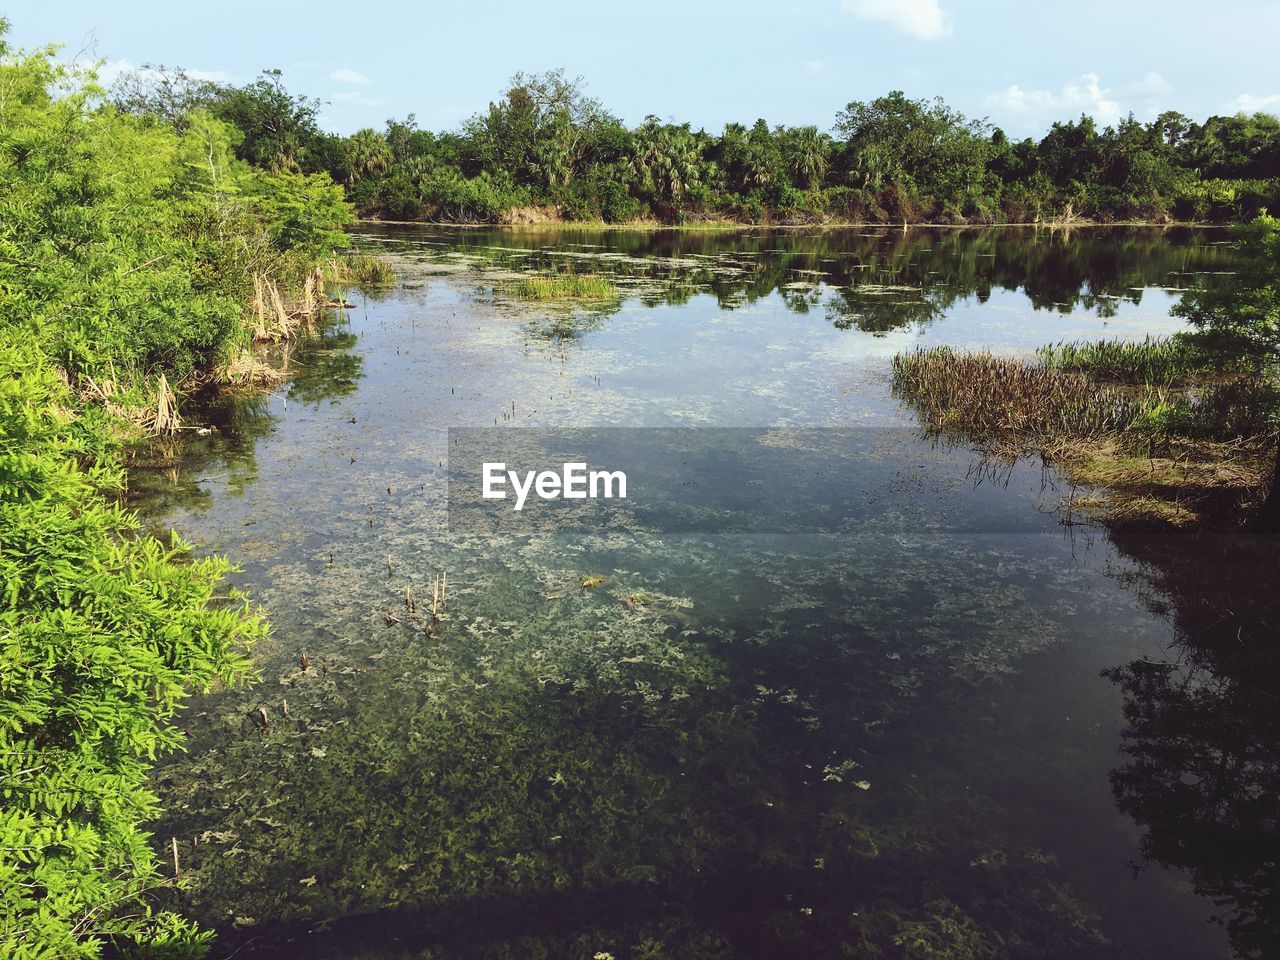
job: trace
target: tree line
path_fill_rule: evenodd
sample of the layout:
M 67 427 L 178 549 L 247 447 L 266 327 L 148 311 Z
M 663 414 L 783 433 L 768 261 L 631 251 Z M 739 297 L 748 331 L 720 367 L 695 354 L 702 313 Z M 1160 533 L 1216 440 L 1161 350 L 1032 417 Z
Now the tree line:
M 421 129 L 413 115 L 343 137 L 320 129 L 320 100 L 289 93 L 276 69 L 241 87 L 198 80 L 179 69 L 149 66 L 120 78 L 112 97 L 121 110 L 182 126 L 194 110 L 205 110 L 242 132 L 236 155 L 265 170 L 325 173 L 344 186 L 361 216 L 453 222 L 501 222 L 529 218 L 611 222 L 723 219 L 755 223 L 885 222 L 990 223 L 1075 220 L 1240 221 L 1280 206 L 1280 119 L 1265 113 L 1213 116 L 1200 123 L 1172 110 L 1145 124 L 1132 116 L 1103 128 L 1090 116 L 1054 123 L 1042 138 L 1015 140 L 985 120 L 969 118 L 938 100 L 913 99 L 896 90 L 868 102 L 850 102 L 836 117 L 830 133 L 816 127 L 730 123 L 718 134 L 650 116 L 633 129 L 586 93 L 584 82 L 559 70 L 514 76 L 499 98 L 452 132 Z

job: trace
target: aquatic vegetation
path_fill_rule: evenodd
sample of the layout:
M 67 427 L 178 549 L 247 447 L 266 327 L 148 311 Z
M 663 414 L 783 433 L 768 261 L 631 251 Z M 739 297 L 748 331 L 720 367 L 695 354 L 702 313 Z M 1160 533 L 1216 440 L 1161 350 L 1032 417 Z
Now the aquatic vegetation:
M 590 301 L 617 300 L 620 294 L 617 285 L 609 278 L 594 274 L 582 274 L 564 273 L 541 276 L 529 276 L 510 283 L 505 289 L 512 295 L 524 300 L 543 301 L 575 300 Z
M 1076 483 L 1108 488 L 1111 501 L 1072 501 L 1076 505 L 1102 506 L 1114 520 L 1156 518 L 1181 524 L 1203 516 L 1235 523 L 1266 490 L 1268 438 L 1280 406 L 1280 387 L 1262 378 L 1242 374 L 1225 382 L 1179 388 L 1166 382 L 1125 382 L 1137 371 L 1154 369 L 1185 378 L 1202 369 L 1219 378 L 1218 369 L 1202 360 L 1192 362 L 1180 356 L 1181 346 L 1166 354 L 1159 344 L 1126 349 L 1104 344 L 1095 347 L 1059 346 L 1042 351 L 1053 363 L 1032 363 L 1016 359 L 935 347 L 893 357 L 894 390 L 917 410 L 928 430 L 969 439 L 995 455 L 1014 458 L 1034 449 L 1049 462 L 1061 464 Z M 1102 366 L 1102 377 L 1089 376 L 1094 359 Z
M 1037 356 L 1044 367 L 1085 374 L 1095 379 L 1114 381 L 1137 385 L 1152 384 L 1176 384 L 1193 378 L 1198 381 L 1215 375 L 1224 376 L 1231 372 L 1206 355 L 1184 336 L 1157 338 L 1148 336 L 1140 341 L 1106 340 L 1090 342 L 1066 342 L 1042 347 L 1037 350 Z
M 1047 439 L 1065 433 L 1087 437 L 1125 429 L 1139 413 L 1160 404 L 1167 395 L 1160 392 L 1142 396 L 1095 384 L 1079 374 L 982 352 L 961 352 L 945 346 L 896 355 L 892 363 L 895 385 L 914 406 L 931 429 L 1014 443 Z
M 341 258 L 330 260 L 323 268 L 325 278 L 331 282 L 352 284 L 362 286 L 385 286 L 393 284 L 397 278 L 395 268 L 385 258 L 361 253 L 350 253 Z
M 453 620 L 432 644 L 397 625 L 370 636 L 334 624 L 350 639 L 338 644 L 315 641 L 306 662 L 278 657 L 269 688 L 205 700 L 192 754 L 163 768 L 170 812 L 158 829 L 179 839 L 190 883 L 183 903 L 195 916 L 221 921 L 227 950 L 246 942 L 268 955 L 298 935 L 323 956 L 359 945 L 374 952 L 425 924 L 438 933 L 445 956 L 517 952 L 522 935 L 550 950 L 560 937 L 585 938 L 616 951 L 648 937 L 675 945 L 751 935 L 766 944 L 891 943 L 896 932 L 933 915 L 924 901 L 879 899 L 885 883 L 912 883 L 923 867 L 966 915 L 989 897 L 1006 904 L 1009 919 L 981 924 L 982 937 L 1030 936 L 1038 923 L 1082 947 L 1097 941 L 1091 922 L 1076 929 L 1052 917 L 1083 912 L 1062 890 L 1040 902 L 1055 866 L 1013 849 L 974 886 L 970 862 L 1005 844 L 957 826 L 972 815 L 949 797 L 929 813 L 937 834 L 957 839 L 929 848 L 914 827 L 883 815 L 903 801 L 886 766 L 893 750 L 850 703 L 896 715 L 893 678 L 908 669 L 930 697 L 946 656 L 941 643 L 904 664 L 880 657 L 885 673 L 848 669 L 866 660 L 852 636 L 828 650 L 829 679 L 793 674 L 796 690 L 756 693 L 699 635 L 707 616 L 672 622 L 669 610 L 694 611 L 685 597 L 667 595 L 653 576 L 623 575 L 613 593 L 642 600 L 634 608 L 596 590 L 572 590 L 545 614 L 538 614 L 540 583 L 576 583 L 572 570 L 547 565 L 558 548 L 548 539 L 494 570 L 493 559 L 467 562 Z M 752 893 L 755 911 L 718 920 L 684 908 L 660 912 L 678 918 L 680 933 L 645 918 L 649 902 L 699 903 L 704 875 Z M 832 571 L 779 554 L 764 564 L 786 594 L 826 580 Z M 812 612 L 798 609 L 778 631 L 778 653 L 804 662 L 819 649 L 797 629 Z M 974 615 L 956 598 L 934 618 L 939 640 L 954 624 L 955 655 Z M 629 555 L 696 571 L 714 554 L 680 562 L 681 552 L 633 540 Z M 503 926 L 476 944 L 469 903 L 505 903 Z M 837 781 L 818 774 L 835 745 L 857 753 L 859 775 Z M 1025 643 L 1037 632 L 1011 596 L 1006 640 Z M 600 889 L 627 891 L 628 910 L 604 910 Z M 546 932 L 536 919 L 549 901 L 557 904 L 560 929 Z M 860 576 L 849 588 L 868 597 L 875 583 Z M 271 718 L 266 730 L 251 719 L 261 705 Z M 797 926 L 806 906 L 818 921 Z M 272 577 L 308 576 L 276 567 Z M 902 585 L 884 584 L 889 604 Z

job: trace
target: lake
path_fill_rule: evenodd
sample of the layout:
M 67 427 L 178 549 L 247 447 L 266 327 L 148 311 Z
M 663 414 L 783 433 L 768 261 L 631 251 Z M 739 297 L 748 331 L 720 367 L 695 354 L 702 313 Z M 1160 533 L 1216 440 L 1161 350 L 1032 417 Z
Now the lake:
M 160 445 L 164 467 L 133 470 L 130 497 L 144 518 L 240 565 L 235 581 L 267 610 L 275 630 L 254 652 L 260 684 L 195 697 L 181 721 L 190 747 L 156 771 L 166 815 L 154 828 L 159 844 L 177 838 L 187 886 L 170 902 L 220 933 L 214 956 L 633 957 L 1230 957 L 1212 902 L 1193 893 L 1190 873 L 1143 863 L 1139 824 L 1116 804 L 1111 774 L 1123 765 L 1124 693 L 1102 670 L 1176 657 L 1177 619 L 1146 563 L 1090 518 L 1059 509 L 1070 488 L 1036 462 L 995 467 L 924 436 L 891 387 L 890 360 L 897 351 L 942 344 L 1020 354 L 1059 340 L 1164 335 L 1180 328 L 1168 311 L 1195 276 L 1232 267 L 1225 233 L 1187 229 L 714 231 L 509 231 L 386 225 L 361 229 L 355 242 L 397 266 L 395 288 L 351 292 L 353 304 L 288 353 L 289 380 L 269 394 L 218 398 L 187 416 L 217 430 Z M 714 437 L 754 465 L 766 500 L 795 485 L 785 469 L 828 470 L 876 508 L 854 522 L 724 529 L 679 521 L 666 495 L 653 502 L 647 527 L 603 524 L 485 534 L 449 522 L 450 427 L 507 432 L 605 428 L 622 448 L 664 429 Z M 521 302 L 511 282 L 536 270 L 610 275 L 619 297 L 587 308 Z M 756 456 L 755 443 L 799 431 L 816 440 L 801 454 Z M 820 439 L 855 430 L 875 456 L 831 458 Z M 432 595 L 446 574 L 445 617 L 431 624 Z M 703 492 L 714 502 L 730 481 L 713 471 Z

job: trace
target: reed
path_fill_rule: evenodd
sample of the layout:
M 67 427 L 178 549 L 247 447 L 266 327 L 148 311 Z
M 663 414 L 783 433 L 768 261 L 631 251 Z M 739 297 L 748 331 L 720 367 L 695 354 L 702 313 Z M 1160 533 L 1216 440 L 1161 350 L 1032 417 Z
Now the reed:
M 249 332 L 253 342 L 281 342 L 293 339 L 305 332 L 313 332 L 322 310 L 334 305 L 323 296 L 325 278 L 322 269 L 315 267 L 307 272 L 297 290 L 297 299 L 287 301 L 281 292 L 279 283 L 262 274 L 253 274 L 254 293 L 249 305 L 250 313 Z
M 171 434 L 177 432 L 181 425 L 181 421 L 177 411 L 176 396 L 169 384 L 165 374 L 161 373 L 156 389 L 156 405 L 151 430 L 157 434 Z
M 894 392 L 913 406 L 927 430 L 972 442 L 986 454 L 1003 460 L 1033 451 L 1062 468 L 1072 483 L 1106 489 L 1106 496 L 1072 503 L 1101 508 L 1112 522 L 1158 521 L 1179 526 L 1214 515 L 1228 526 L 1265 485 L 1272 429 L 1280 407 L 1280 387 L 1256 375 L 1242 374 L 1216 384 L 1177 386 L 1158 381 L 1120 382 L 1144 369 L 1167 376 L 1174 368 L 1157 355 L 1164 347 L 1138 344 L 1131 347 L 1055 346 L 1050 356 L 1056 363 L 1034 362 L 938 347 L 898 355 L 893 360 Z M 1085 374 L 1095 363 L 1118 374 L 1105 382 Z
M 984 352 L 959 352 L 947 347 L 937 347 L 894 356 L 893 367 L 895 392 L 912 404 L 931 430 L 1001 441 L 1042 439 L 1066 433 L 1090 436 L 1126 429 L 1140 413 L 1164 401 L 1164 393 L 1156 388 L 1142 394 L 1092 382 L 1082 375 Z

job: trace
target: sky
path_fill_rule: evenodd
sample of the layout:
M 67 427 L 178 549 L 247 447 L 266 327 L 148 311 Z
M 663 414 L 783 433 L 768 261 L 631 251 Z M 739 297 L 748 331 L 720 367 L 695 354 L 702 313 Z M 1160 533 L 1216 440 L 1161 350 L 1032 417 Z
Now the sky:
M 1052 121 L 1088 114 L 1109 125 L 1131 112 L 1144 121 L 1173 108 L 1198 120 L 1215 113 L 1280 112 L 1280 0 L 1195 2 L 1180 0 L 803 0 L 796 2 L 649 0 L 643 3 L 476 0 L 466 3 L 228 2 L 201 4 L 0 0 L 0 11 L 12 21 L 10 41 L 23 48 L 57 42 L 66 60 L 104 60 L 103 78 L 146 63 L 173 65 L 221 82 L 248 83 L 261 69 L 280 68 L 290 91 L 320 98 L 322 127 L 343 134 L 414 113 L 421 128 L 452 129 L 499 97 L 510 75 L 560 67 L 586 80 L 587 92 L 632 126 L 652 114 L 716 132 L 728 122 L 831 126 L 843 105 L 899 89 L 913 97 L 939 97 L 971 117 L 985 117 L 1014 137 L 1042 135 Z

